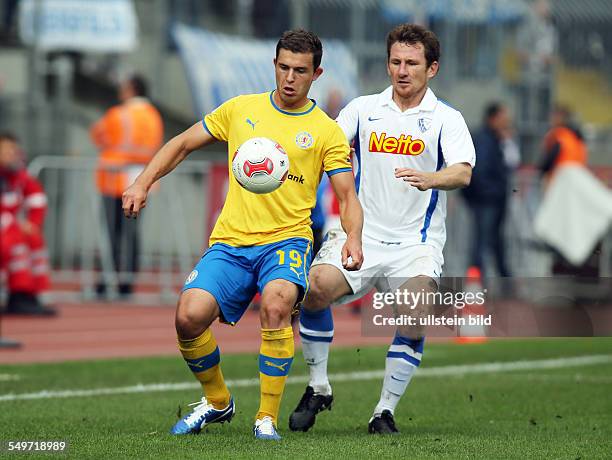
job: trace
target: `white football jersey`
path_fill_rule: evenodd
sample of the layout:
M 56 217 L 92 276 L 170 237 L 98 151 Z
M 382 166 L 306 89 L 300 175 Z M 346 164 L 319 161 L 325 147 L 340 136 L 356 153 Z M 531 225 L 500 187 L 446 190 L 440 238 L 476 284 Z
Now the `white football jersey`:
M 475 152 L 472 139 L 461 113 L 436 98 L 432 90 L 428 89 L 420 105 L 402 112 L 392 99 L 392 86 L 379 94 L 363 96 L 351 101 L 340 113 L 337 120 L 349 140 L 355 139 L 355 156 L 358 164 L 355 169 L 355 178 L 358 195 L 364 211 L 364 235 L 385 242 L 401 242 L 415 244 L 430 244 L 442 250 L 446 237 L 445 223 L 446 209 L 446 193 L 440 190 L 420 191 L 394 176 L 394 168 L 411 168 L 416 170 L 434 172 L 456 163 L 468 163 L 473 167 L 475 163 Z

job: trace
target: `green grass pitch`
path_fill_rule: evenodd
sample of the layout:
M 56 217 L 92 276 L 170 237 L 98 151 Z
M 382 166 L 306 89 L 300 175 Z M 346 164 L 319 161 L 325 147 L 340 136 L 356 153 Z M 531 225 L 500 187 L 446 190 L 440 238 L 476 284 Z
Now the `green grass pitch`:
M 110 388 L 157 383 L 191 382 L 192 377 L 177 353 L 177 358 L 138 359 L 27 365 L 0 366 L 0 420 L 0 443 L 12 440 L 66 440 L 70 443 L 67 454 L 69 458 L 257 458 L 261 459 L 282 458 L 548 458 L 571 459 L 612 458 L 612 360 L 596 364 L 445 375 L 424 374 L 414 379 L 396 412 L 396 420 L 401 436 L 377 437 L 367 434 L 367 423 L 380 392 L 381 379 L 332 382 L 335 398 L 333 410 L 320 415 L 314 428 L 309 433 L 291 433 L 287 427 L 288 417 L 304 390 L 303 382 L 287 385 L 281 410 L 280 430 L 283 440 L 277 443 L 254 440 L 251 430 L 259 396 L 257 386 L 240 386 L 232 390 L 237 404 L 237 413 L 232 423 L 208 428 L 198 436 L 174 437 L 167 433 L 180 408 L 184 412 L 188 403 L 200 398 L 198 389 L 79 397 L 2 401 L 2 395 L 64 390 Z M 496 362 L 526 361 L 580 356 L 607 355 L 612 358 L 612 339 L 569 339 L 555 339 L 494 341 L 479 345 L 426 344 L 422 369 Z M 385 347 L 340 349 L 332 347 L 330 374 L 383 369 Z M 256 355 L 222 356 L 223 371 L 228 380 L 253 378 L 258 376 Z M 307 369 L 298 350 L 291 376 L 306 375 Z M 19 458 L 21 454 L 8 454 L 5 450 L 0 457 Z

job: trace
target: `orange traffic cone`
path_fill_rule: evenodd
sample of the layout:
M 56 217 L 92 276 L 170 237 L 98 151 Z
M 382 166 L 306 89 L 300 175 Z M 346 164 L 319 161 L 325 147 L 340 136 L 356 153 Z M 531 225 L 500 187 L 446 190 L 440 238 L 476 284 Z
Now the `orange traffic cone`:
M 458 327 L 458 335 L 455 339 L 455 343 L 483 343 L 487 341 L 487 332 L 485 324 L 485 318 L 486 308 L 484 302 L 479 303 L 470 299 L 462 310 L 462 317 L 465 321 L 465 324 Z M 466 281 L 464 287 L 464 293 L 473 293 L 475 298 L 480 297 L 484 299 L 483 291 L 482 276 L 481 270 L 477 267 L 473 266 L 468 268 L 466 275 Z

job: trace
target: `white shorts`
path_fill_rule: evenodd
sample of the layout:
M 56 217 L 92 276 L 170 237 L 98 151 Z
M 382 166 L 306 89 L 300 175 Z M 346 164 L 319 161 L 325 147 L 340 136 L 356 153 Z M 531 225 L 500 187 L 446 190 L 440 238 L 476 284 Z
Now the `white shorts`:
M 343 268 L 341 258 L 341 249 L 346 240 L 346 234 L 341 230 L 330 230 L 321 248 L 312 262 L 312 266 L 327 264 L 334 266 L 340 270 L 354 293 L 338 299 L 337 303 L 348 303 L 364 296 L 374 287 L 380 292 L 393 291 L 397 289 L 409 279 L 420 275 L 430 277 L 438 281 L 442 273 L 442 268 L 444 261 L 442 251 L 435 247 L 427 244 L 386 243 L 363 236 L 363 249 L 364 261 L 360 271 L 348 271 Z

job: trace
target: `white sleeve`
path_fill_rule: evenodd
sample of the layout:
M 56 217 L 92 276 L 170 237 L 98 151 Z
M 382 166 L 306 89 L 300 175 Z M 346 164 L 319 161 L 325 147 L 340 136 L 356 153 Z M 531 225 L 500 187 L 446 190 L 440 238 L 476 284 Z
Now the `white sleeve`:
M 459 112 L 455 112 L 446 119 L 442 125 L 440 141 L 445 162 L 447 166 L 459 163 L 468 163 L 474 168 L 476 160 L 475 150 L 472 139 L 467 126 L 462 116 Z
M 342 109 L 336 119 L 336 121 L 339 125 L 345 134 L 349 143 L 351 142 L 357 133 L 357 130 L 359 118 L 359 113 L 357 99 L 354 99 Z

